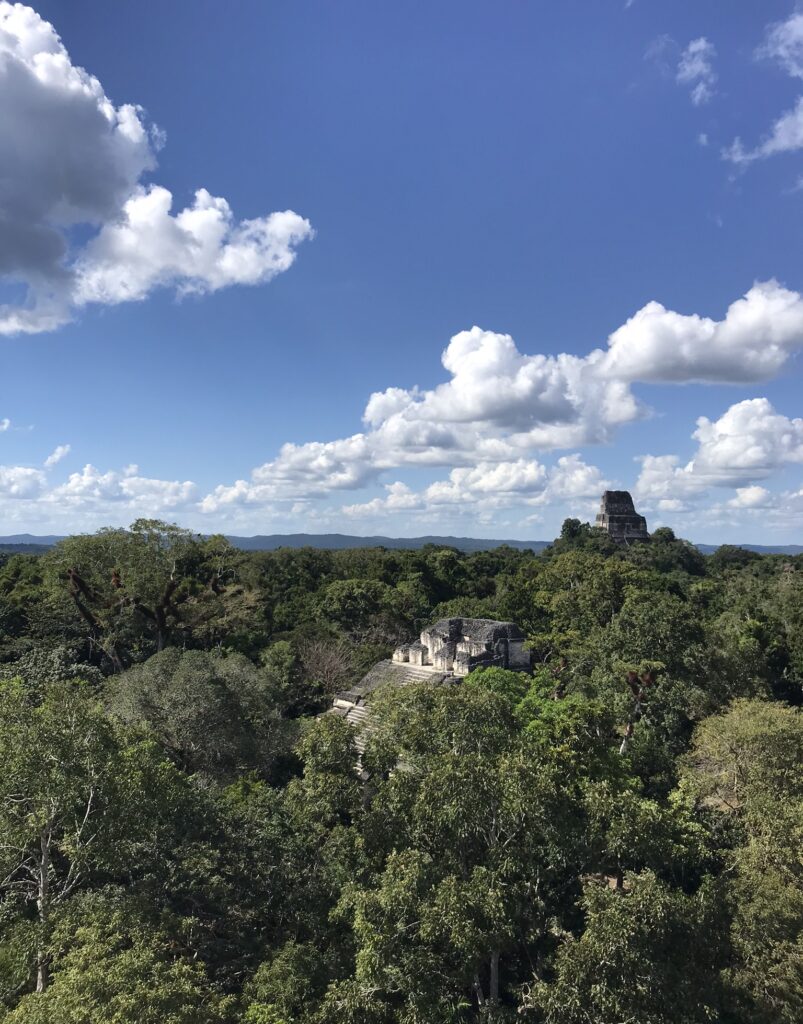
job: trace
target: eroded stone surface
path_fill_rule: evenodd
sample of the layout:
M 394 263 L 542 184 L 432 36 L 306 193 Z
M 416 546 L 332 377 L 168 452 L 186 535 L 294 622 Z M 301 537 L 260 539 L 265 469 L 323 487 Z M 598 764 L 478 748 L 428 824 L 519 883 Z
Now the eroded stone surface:
M 600 511 L 596 518 L 596 526 L 604 530 L 618 543 L 629 543 L 649 540 L 649 535 L 645 518 L 636 512 L 631 495 L 626 491 L 605 491 L 602 497 Z
M 434 685 L 456 685 L 457 679 L 480 667 L 495 666 L 526 672 L 531 670 L 531 655 L 524 647 L 525 637 L 515 623 L 484 619 L 455 617 L 441 620 L 426 628 L 417 640 L 397 648 L 391 660 L 379 661 L 353 689 L 335 694 L 332 706 L 326 713 L 342 717 L 356 729 L 355 742 L 359 756 L 357 768 L 362 773 L 361 761 L 367 739 L 372 729 L 370 702 L 373 691 L 389 686 L 400 687 L 423 683 Z
M 530 654 L 524 647 L 525 639 L 520 629 L 514 623 L 485 619 L 455 617 L 438 621 L 424 630 L 417 641 L 397 648 L 393 655 L 393 661 L 423 667 L 430 667 L 435 671 L 462 676 L 481 666 L 495 666 L 525 671 L 530 670 Z

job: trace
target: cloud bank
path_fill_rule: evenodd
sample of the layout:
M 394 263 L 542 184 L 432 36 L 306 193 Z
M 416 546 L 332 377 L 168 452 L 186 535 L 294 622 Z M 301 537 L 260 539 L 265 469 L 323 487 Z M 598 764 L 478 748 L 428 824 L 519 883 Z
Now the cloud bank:
M 551 474 L 531 454 L 611 442 L 620 428 L 650 414 L 632 390 L 637 383 L 756 383 L 771 379 L 803 344 L 803 296 L 773 280 L 756 284 L 731 305 L 722 320 L 671 311 L 656 301 L 648 303 L 609 336 L 607 349 L 595 349 L 586 356 L 523 354 L 510 336 L 475 327 L 454 335 L 441 356 L 448 378 L 431 389 L 391 387 L 371 395 L 364 411 L 365 430 L 343 439 L 284 445 L 275 458 L 255 468 L 249 477 L 219 485 L 203 497 L 199 507 L 206 513 L 225 513 L 277 503 L 320 498 L 374 484 L 388 469 L 451 467 L 449 476 L 414 494 L 401 480 L 390 484 L 385 497 L 347 507 L 349 516 L 394 509 L 472 503 L 485 487 L 507 503 L 542 502 L 560 494 L 555 474 L 572 468 L 581 475 L 590 471 L 584 464 L 558 461 Z M 601 474 L 590 478 L 589 493 L 600 489 Z M 562 494 L 570 498 L 583 491 L 566 487 Z
M 107 521 L 144 514 L 189 517 L 209 530 L 221 522 L 238 524 L 302 519 L 323 524 L 403 518 L 435 522 L 469 517 L 481 523 L 510 509 L 533 518 L 543 508 L 567 503 L 584 510 L 611 481 L 577 449 L 612 442 L 621 429 L 652 414 L 636 391 L 640 385 L 757 384 L 773 378 L 803 346 L 803 295 L 772 280 L 756 283 L 726 309 L 721 319 L 671 310 L 655 300 L 646 304 L 609 335 L 606 345 L 584 355 L 522 352 L 511 336 L 475 327 L 452 336 L 442 354 L 443 380 L 428 388 L 391 386 L 368 397 L 363 414 L 363 430 L 348 437 L 282 445 L 277 454 L 240 479 L 205 488 L 190 480 L 153 478 L 142 474 L 137 466 L 103 471 L 89 463 L 58 481 L 53 478 L 72 455 L 69 445 L 60 444 L 37 466 L 0 466 L 0 496 L 4 515 L 11 520 L 47 515 Z M 717 418 L 699 417 L 693 436 L 697 446 L 691 460 L 660 453 L 643 454 L 636 493 L 647 509 L 669 514 L 693 507 L 712 489 L 730 488 L 729 514 L 765 507 L 764 482 L 785 467 L 803 464 L 803 421 L 779 414 L 766 398 L 752 398 L 732 405 Z M 355 501 L 370 487 L 374 494 Z

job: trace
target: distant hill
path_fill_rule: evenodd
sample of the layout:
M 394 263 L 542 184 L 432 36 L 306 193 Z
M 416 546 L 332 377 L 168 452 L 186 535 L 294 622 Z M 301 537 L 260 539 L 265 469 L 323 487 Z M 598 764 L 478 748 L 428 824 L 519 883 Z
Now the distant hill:
M 742 544 L 730 544 L 731 547 L 736 547 L 755 552 L 759 554 L 782 554 L 792 556 L 803 553 L 803 545 L 764 545 Z M 720 545 L 701 544 L 694 545 L 704 554 L 709 555 L 717 551 Z
M 431 535 L 412 538 L 394 538 L 382 536 L 364 537 L 340 534 L 299 534 L 284 534 L 260 535 L 251 537 L 227 536 L 228 540 L 236 547 L 250 551 L 308 547 L 336 550 L 372 547 L 382 547 L 390 549 L 419 549 L 427 545 L 452 547 L 468 553 L 493 549 L 502 546 L 540 552 L 552 542 L 542 540 L 484 539 Z M 0 553 L 40 553 L 64 538 L 56 535 L 39 536 L 27 534 L 0 537 Z M 764 545 L 742 544 L 737 546 L 762 554 L 777 554 L 794 555 L 803 553 L 803 545 Z M 719 545 L 696 544 L 697 548 L 705 554 L 713 554 Z
M 50 535 L 37 536 L 25 533 L 21 534 L 5 536 L 0 536 L 0 546 L 4 547 L 15 546 L 23 546 L 27 547 L 34 546 L 47 548 L 52 546 L 56 543 L 64 538 L 62 536 Z
M 381 536 L 362 537 L 342 534 L 279 534 L 244 537 L 230 535 L 226 538 L 235 546 L 244 550 L 275 550 L 281 548 L 298 548 L 307 547 L 335 550 L 374 547 L 383 547 L 393 549 L 420 549 L 426 545 L 445 546 L 453 547 L 466 552 L 488 550 L 505 545 L 522 550 L 542 551 L 551 542 L 468 538 L 445 536 L 425 536 L 414 538 L 393 538 Z M 31 553 L 33 548 L 45 550 L 65 538 L 57 535 L 39 536 L 28 534 L 19 534 L 0 538 L 0 550 L 12 547 Z
M 7 544 L 0 542 L 0 555 L 26 554 L 30 555 L 37 554 L 42 554 L 49 550 L 52 545 L 48 545 L 33 543 L 16 544 L 12 543 Z
M 536 540 L 531 541 L 483 539 L 447 536 L 425 536 L 413 538 L 394 538 L 382 536 L 363 537 L 340 534 L 281 534 L 246 537 L 229 536 L 228 540 L 234 545 L 245 550 L 275 550 L 282 547 L 291 548 L 310 547 L 335 550 L 372 547 L 383 547 L 391 549 L 419 549 L 427 545 L 446 546 L 469 552 L 488 550 L 506 545 L 516 549 L 540 551 L 549 545 L 550 541 Z

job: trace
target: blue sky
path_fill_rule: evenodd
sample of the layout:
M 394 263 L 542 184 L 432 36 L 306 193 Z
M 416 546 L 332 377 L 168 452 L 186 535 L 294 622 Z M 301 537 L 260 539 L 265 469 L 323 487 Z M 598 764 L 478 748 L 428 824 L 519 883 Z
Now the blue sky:
M 803 11 L 790 0 L 536 2 L 185 2 L 62 0 L 25 9 L 0 3 L 0 127 L 10 145 L 0 148 L 0 429 L 0 533 L 84 530 L 152 514 L 202 530 L 245 533 L 294 531 L 550 538 L 566 515 L 589 517 L 607 483 L 631 489 L 648 518 L 698 541 L 799 542 L 803 520 L 803 435 L 798 349 L 803 348 L 803 104 Z

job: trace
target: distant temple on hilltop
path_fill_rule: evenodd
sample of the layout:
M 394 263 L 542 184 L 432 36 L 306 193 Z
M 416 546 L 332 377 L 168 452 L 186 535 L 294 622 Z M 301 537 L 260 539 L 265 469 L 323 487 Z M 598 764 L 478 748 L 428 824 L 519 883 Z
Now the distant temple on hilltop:
M 649 541 L 649 535 L 645 518 L 636 512 L 631 495 L 626 491 L 605 491 L 602 496 L 600 510 L 596 518 L 596 526 L 607 532 L 616 543 L 627 544 L 638 541 Z
M 530 671 L 530 654 L 524 647 L 525 639 L 520 629 L 513 623 L 484 619 L 455 617 L 440 620 L 422 632 L 418 641 L 396 648 L 392 661 L 425 667 L 430 666 L 436 671 L 463 677 L 479 666 L 494 666 Z

